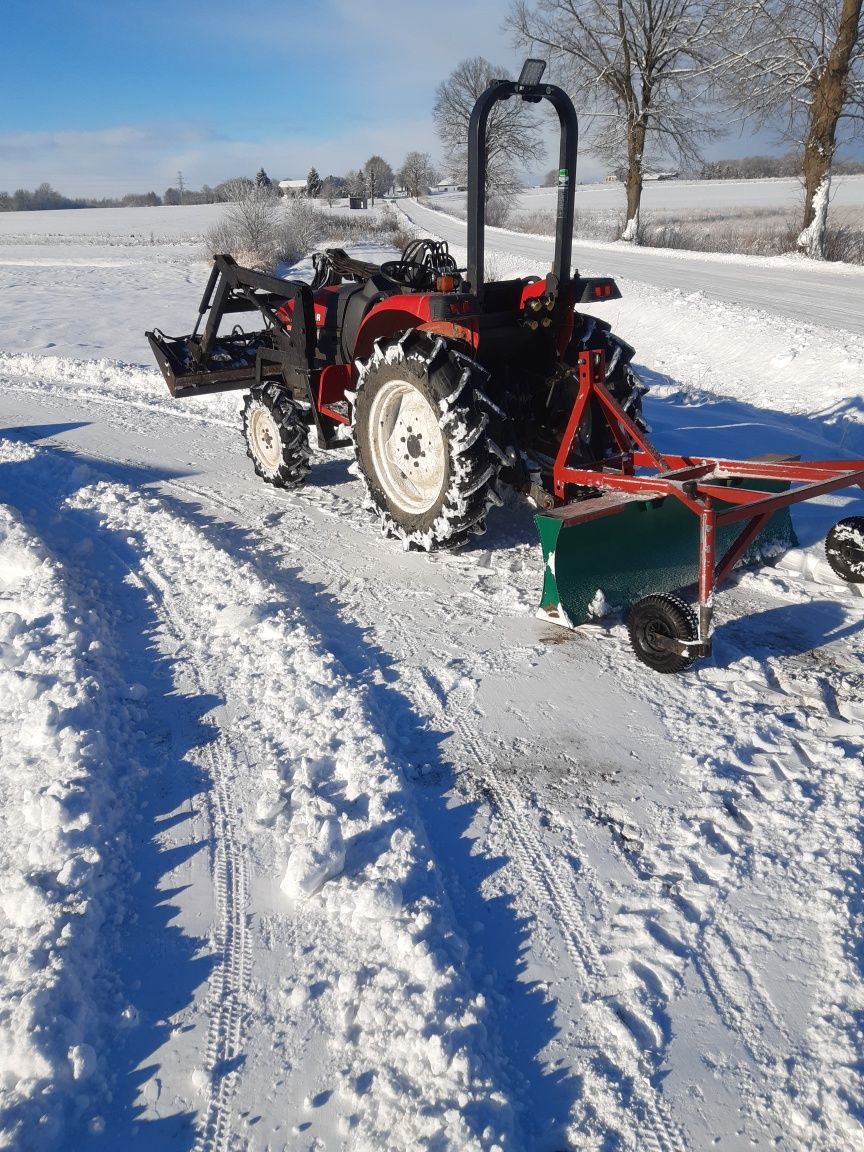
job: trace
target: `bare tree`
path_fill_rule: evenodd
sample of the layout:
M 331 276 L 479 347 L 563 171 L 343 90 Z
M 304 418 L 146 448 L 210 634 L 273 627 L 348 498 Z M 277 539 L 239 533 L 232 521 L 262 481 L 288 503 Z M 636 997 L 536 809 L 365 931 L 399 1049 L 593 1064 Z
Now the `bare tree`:
M 657 153 L 690 165 L 699 162 L 698 142 L 714 134 L 691 83 L 702 74 L 712 55 L 708 34 L 713 19 L 712 0 L 536 0 L 533 7 L 525 0 L 514 0 L 506 22 L 522 45 L 547 49 L 565 85 L 579 97 L 580 111 L 592 114 L 593 135 L 590 148 L 613 166 L 623 165 L 626 171 L 627 212 L 622 238 L 637 243 L 646 149 L 650 144 Z
M 393 172 L 389 164 L 380 155 L 373 155 L 366 162 L 363 168 L 363 173 L 372 205 L 374 206 L 375 196 L 380 196 L 385 192 L 392 188 L 394 180 Z
M 544 156 L 544 147 L 527 104 L 516 98 L 494 104 L 488 119 L 486 141 L 487 201 L 497 195 L 515 194 L 520 186 L 516 169 L 539 161 Z M 437 132 L 455 174 L 464 183 L 467 179 L 468 153 L 468 128 L 471 111 L 478 97 L 494 79 L 510 79 L 510 73 L 480 57 L 471 57 L 462 61 L 437 90 L 433 113 Z
M 396 177 L 399 183 L 411 197 L 416 197 L 427 192 L 435 182 L 437 175 L 429 154 L 411 150 L 406 156 L 402 166 L 399 170 Z
M 797 243 L 812 257 L 825 257 L 830 184 L 839 127 L 846 120 L 853 132 L 864 127 L 864 37 L 862 33 L 862 0 L 731 0 L 721 33 L 729 57 L 724 68 L 733 104 L 762 125 L 782 116 L 783 134 L 803 148 L 802 169 L 805 191 L 803 227 Z
M 333 200 L 340 195 L 340 189 L 333 175 L 329 175 L 321 181 L 320 196 L 326 199 L 329 207 L 333 207 Z

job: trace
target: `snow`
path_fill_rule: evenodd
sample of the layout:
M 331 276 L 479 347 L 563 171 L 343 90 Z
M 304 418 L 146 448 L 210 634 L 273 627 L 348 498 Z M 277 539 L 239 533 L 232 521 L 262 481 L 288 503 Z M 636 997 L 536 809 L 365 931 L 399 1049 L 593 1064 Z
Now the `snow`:
M 87 212 L 94 233 L 43 239 L 40 264 L 12 265 L 19 240 L 0 250 L 0 989 L 0 1145 L 31 1148 L 346 1149 L 668 1150 L 762 1146 L 843 1152 L 862 1143 L 860 914 L 864 723 L 862 586 L 842 584 L 824 560 L 821 541 L 834 520 L 864 512 L 861 493 L 838 491 L 794 511 L 800 546 L 766 569 L 742 571 L 716 598 L 715 654 L 682 677 L 658 677 L 632 660 L 620 616 L 569 632 L 534 620 L 542 567 L 528 507 L 512 496 L 490 514 L 487 534 L 456 554 L 411 554 L 381 537 L 344 452 L 314 455 L 309 485 L 284 493 L 255 479 L 239 436 L 239 393 L 173 402 L 149 355 L 142 329 L 189 330 L 206 271 L 193 241 L 204 215 L 184 209 L 187 231 L 156 245 L 124 244 L 112 221 Z M 634 279 L 623 282 L 624 299 L 596 310 L 636 347 L 654 439 L 664 447 L 734 454 L 789 450 L 818 458 L 864 456 L 861 330 L 786 316 L 769 292 L 756 308 L 683 284 L 674 291 Z M 491 233 L 505 274 L 543 271 L 547 248 L 510 251 Z M 857 280 L 838 271 L 833 283 L 854 298 Z
M 647 181 L 643 188 L 642 209 L 647 212 L 687 212 L 710 210 L 731 213 L 750 211 L 801 211 L 802 185 L 798 178 L 765 178 L 748 180 L 685 180 Z M 576 212 L 587 211 L 622 213 L 625 205 L 625 186 L 621 182 L 592 184 L 576 183 Z M 835 176 L 832 185 L 832 211 L 839 211 L 842 218 L 859 219 L 864 208 L 864 174 Z M 524 212 L 539 210 L 554 211 L 557 201 L 557 187 L 525 188 L 519 195 L 518 209 Z M 443 193 L 433 198 L 442 205 L 464 205 L 465 195 Z
M 843 333 L 864 335 L 864 266 L 816 262 L 799 255 L 763 257 L 644 248 L 625 243 L 573 242 L 573 264 L 586 274 L 602 274 L 683 293 L 701 292 L 725 304 L 737 305 Z M 555 248 L 550 237 L 533 236 L 489 227 L 486 231 L 486 259 L 497 259 L 499 254 L 527 259 L 535 268 L 548 269 Z M 438 235 L 454 246 L 464 245 L 465 223 L 410 201 L 403 205 L 410 220 L 425 233 Z
M 3 1146 L 53 1147 L 74 1122 L 92 1119 L 91 1092 L 103 1096 L 111 1060 L 108 1052 L 121 1007 L 111 965 L 115 921 L 123 911 L 123 877 L 130 867 L 126 824 L 133 814 L 132 798 L 139 783 L 136 725 L 142 712 L 124 682 L 120 655 L 109 636 L 97 586 L 74 579 L 8 507 L 0 507 L 0 728 L 2 744 L 0 893 L 3 1015 L 0 1031 L 0 1080 L 4 1099 Z M 1 470 L 32 464 L 35 454 L 2 442 Z M 87 1094 L 76 1086 L 87 1081 Z
M 831 186 L 831 173 L 830 168 L 821 181 L 813 195 L 812 202 L 813 220 L 800 234 L 797 239 L 797 247 L 813 258 L 820 258 L 822 254 L 822 248 L 827 221 L 829 198 Z
M 625 242 L 635 242 L 637 237 L 639 221 L 638 212 L 637 215 L 626 220 L 620 239 Z

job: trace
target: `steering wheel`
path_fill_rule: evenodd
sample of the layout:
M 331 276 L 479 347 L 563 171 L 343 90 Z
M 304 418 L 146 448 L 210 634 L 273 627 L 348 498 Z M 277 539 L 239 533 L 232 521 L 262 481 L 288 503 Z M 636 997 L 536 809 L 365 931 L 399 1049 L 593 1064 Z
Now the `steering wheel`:
M 402 259 L 383 262 L 380 267 L 380 274 L 386 279 L 400 287 L 408 288 L 415 291 L 430 291 L 434 286 L 435 270 L 427 265 L 417 261 Z

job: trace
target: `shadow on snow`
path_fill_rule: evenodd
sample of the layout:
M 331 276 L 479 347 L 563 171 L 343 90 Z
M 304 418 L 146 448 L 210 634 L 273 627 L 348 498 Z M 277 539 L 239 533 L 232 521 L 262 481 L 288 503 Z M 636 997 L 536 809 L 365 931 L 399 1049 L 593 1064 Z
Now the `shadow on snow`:
M 119 926 L 105 929 L 106 968 L 105 1003 L 96 1007 L 116 1020 L 116 1031 L 110 1028 L 100 1034 L 99 1069 L 113 1091 L 104 1134 L 111 1147 L 122 1147 L 132 1136 L 141 1150 L 191 1149 L 196 1136 L 194 1107 L 166 1094 L 164 1117 L 144 1119 L 140 1091 L 159 1072 L 159 1050 L 173 1031 L 172 1017 L 189 1006 L 213 967 L 206 939 L 190 936 L 174 922 L 183 888 L 168 886 L 167 879 L 182 862 L 208 845 L 197 841 L 170 845 L 166 833 L 191 819 L 194 798 L 210 788 L 210 781 L 192 758 L 193 751 L 213 738 L 213 730 L 201 719 L 218 702 L 214 697 L 188 697 L 177 692 L 172 677 L 172 660 L 160 653 L 157 633 L 160 623 L 144 589 L 124 578 L 137 567 L 134 552 L 118 534 L 99 527 L 95 513 L 64 506 L 64 501 L 82 486 L 104 478 L 139 487 L 173 473 L 109 465 L 43 443 L 36 458 L 0 465 L 0 495 L 71 574 L 74 584 L 99 585 L 100 605 L 123 657 L 122 676 L 147 688 L 144 739 L 131 749 L 119 748 L 117 761 L 109 765 L 119 802 L 128 805 L 128 860 L 115 899 L 121 910 Z M 3 438 L 34 442 L 80 426 L 67 424 L 2 430 Z M 80 1116 L 69 1114 L 61 1143 L 67 1148 L 87 1139 Z M 63 969 L 51 993 L 53 1013 L 64 1014 L 71 989 L 64 986 Z M 121 1011 L 133 1004 L 138 1022 L 122 1024 Z M 5 1115 L 4 1122 L 13 1125 L 35 1117 Z M 94 469 L 84 478 L 75 475 L 82 462 Z M 92 539 L 93 548 L 80 549 L 82 539 Z

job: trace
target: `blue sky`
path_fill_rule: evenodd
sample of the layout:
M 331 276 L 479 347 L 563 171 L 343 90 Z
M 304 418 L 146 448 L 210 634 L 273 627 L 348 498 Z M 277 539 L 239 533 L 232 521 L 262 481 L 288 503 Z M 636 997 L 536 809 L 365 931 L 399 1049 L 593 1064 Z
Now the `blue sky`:
M 434 90 L 462 57 L 478 54 L 511 67 L 519 62 L 500 26 L 506 5 L 500 0 L 433 0 L 432 5 L 411 0 L 235 0 L 174 0 L 114 0 L 2 0 L 0 68 L 7 96 L 0 104 L 0 189 L 31 187 L 45 179 L 67 194 L 112 195 L 131 190 L 165 190 L 180 168 L 191 187 L 264 168 L 275 177 L 304 177 L 312 163 L 322 171 L 341 172 L 379 151 L 397 167 L 408 150 L 438 151 L 430 114 Z
M 33 187 L 46 180 L 68 195 L 112 196 L 131 191 L 165 191 L 180 169 L 191 187 L 266 168 L 273 178 L 303 177 L 313 163 L 321 172 L 344 172 L 378 151 L 396 168 L 410 149 L 439 152 L 430 113 L 435 89 L 462 58 L 477 54 L 518 71 L 521 56 L 501 29 L 507 0 L 173 0 L 3 0 L 0 18 L 0 70 L 6 97 L 0 104 L 0 190 Z M 742 141 L 735 134 L 711 153 L 733 155 L 767 149 L 766 141 Z M 603 167 L 584 155 L 579 166 L 582 179 L 598 177 Z

